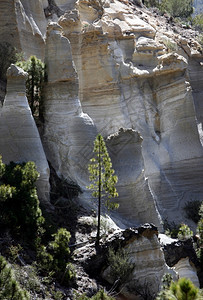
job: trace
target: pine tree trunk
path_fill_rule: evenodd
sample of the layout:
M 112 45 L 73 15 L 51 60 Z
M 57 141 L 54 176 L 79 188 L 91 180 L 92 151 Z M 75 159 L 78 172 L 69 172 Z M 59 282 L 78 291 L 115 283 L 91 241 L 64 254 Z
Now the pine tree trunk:
M 99 179 L 98 196 L 98 220 L 97 229 L 96 244 L 95 243 L 96 248 L 99 248 L 100 234 L 100 228 L 101 212 L 101 152 L 100 147 L 101 141 L 99 141 Z

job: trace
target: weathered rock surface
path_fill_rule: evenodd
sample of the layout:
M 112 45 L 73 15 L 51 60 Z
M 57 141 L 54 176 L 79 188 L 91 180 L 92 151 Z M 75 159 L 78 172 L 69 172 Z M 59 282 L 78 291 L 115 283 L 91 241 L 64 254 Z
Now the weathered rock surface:
M 0 147 L 0 151 L 4 163 L 9 163 L 10 161 L 21 162 L 33 161 L 36 163 L 37 169 L 40 174 L 40 177 L 37 183 L 38 190 L 40 199 L 45 202 L 49 200 L 49 168 L 38 131 L 27 100 L 25 90 L 25 82 L 27 74 L 21 69 L 12 64 L 7 73 L 7 94 L 3 106 L 0 111 L 0 126 L 1 130 Z

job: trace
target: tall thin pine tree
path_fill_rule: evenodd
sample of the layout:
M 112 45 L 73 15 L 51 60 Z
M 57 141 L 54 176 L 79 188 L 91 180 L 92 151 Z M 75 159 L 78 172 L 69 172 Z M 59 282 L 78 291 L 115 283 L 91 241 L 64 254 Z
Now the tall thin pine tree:
M 89 179 L 91 183 L 87 188 L 92 189 L 92 196 L 97 199 L 98 203 L 98 222 L 97 226 L 96 247 L 100 246 L 99 245 L 100 237 L 101 215 L 102 200 L 104 197 L 104 202 L 105 206 L 109 209 L 113 209 L 118 208 L 119 205 L 116 203 L 109 200 L 118 196 L 118 194 L 115 186 L 119 178 L 115 175 L 113 175 L 115 172 L 112 166 L 111 160 L 108 153 L 104 140 L 101 134 L 98 134 L 94 142 L 94 150 L 93 148 L 94 157 L 90 161 L 88 168 L 90 174 Z

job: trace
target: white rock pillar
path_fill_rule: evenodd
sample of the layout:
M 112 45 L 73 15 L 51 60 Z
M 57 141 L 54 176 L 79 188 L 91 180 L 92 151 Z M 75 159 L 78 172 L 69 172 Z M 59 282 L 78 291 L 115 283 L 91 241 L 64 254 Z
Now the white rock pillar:
M 88 171 L 87 167 L 91 156 L 92 156 L 93 144 L 96 134 L 96 129 L 92 120 L 87 114 L 83 113 L 78 93 L 79 90 L 78 77 L 72 57 L 71 45 L 68 39 L 62 35 L 62 28 L 56 23 L 49 23 L 47 30 L 47 36 L 45 54 L 45 59 L 47 75 L 47 81 L 45 86 L 44 109 L 44 130 L 43 143 L 47 157 L 59 176 L 62 176 L 70 182 L 75 181 L 81 188 L 85 188 L 88 183 Z
M 41 200 L 47 202 L 49 199 L 49 166 L 44 152 L 39 133 L 30 109 L 26 95 L 25 84 L 27 73 L 13 64 L 7 69 L 7 92 L 3 106 L 0 112 L 0 152 L 4 163 L 9 163 L 10 161 L 19 162 L 24 162 L 31 161 L 35 162 L 37 169 L 40 174 L 40 176 L 37 182 L 38 195 Z

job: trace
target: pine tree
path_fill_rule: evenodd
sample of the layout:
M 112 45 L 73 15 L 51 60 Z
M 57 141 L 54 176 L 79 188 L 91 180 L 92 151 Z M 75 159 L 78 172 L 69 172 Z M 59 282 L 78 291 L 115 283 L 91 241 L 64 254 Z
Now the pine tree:
M 11 268 L 3 256 L 0 256 L 0 300 L 10 299 L 17 300 L 26 300 L 30 299 L 28 292 L 20 288 L 19 283 L 16 281 L 13 270 Z
M 90 161 L 88 168 L 90 175 L 89 179 L 91 183 L 87 188 L 92 189 L 92 196 L 97 199 L 98 203 L 98 222 L 97 227 L 96 246 L 99 247 L 100 235 L 100 229 L 101 213 L 102 199 L 105 198 L 104 205 L 109 209 L 113 209 L 118 208 L 118 204 L 110 201 L 110 199 L 118 196 L 118 194 L 115 186 L 119 178 L 115 175 L 113 175 L 115 171 L 112 168 L 112 164 L 106 147 L 105 142 L 101 134 L 98 134 L 94 142 L 94 150 L 93 148 L 94 157 Z
M 26 61 L 21 61 L 16 63 L 16 65 L 20 67 L 25 71 L 28 73 L 28 77 L 26 81 L 26 93 L 31 110 L 33 115 L 39 115 L 40 118 L 42 118 L 43 110 L 43 87 L 45 71 L 45 67 L 43 62 L 39 59 L 34 56 L 32 56 Z
M 156 299 L 157 300 L 198 300 L 202 299 L 202 291 L 195 286 L 194 285 L 190 280 L 191 279 L 184 278 L 180 278 L 179 280 L 175 282 L 173 280 L 170 285 L 171 286 L 165 286 L 162 290 L 158 295 Z
M 34 162 L 21 163 L 17 163 L 11 162 L 7 165 L 3 164 L 1 156 L 0 157 L 0 228 L 9 228 L 12 233 L 19 234 L 23 236 L 27 236 L 31 237 L 35 239 L 38 235 L 44 222 L 41 210 L 39 206 L 39 201 L 35 184 L 36 181 L 39 176 L 39 174 L 36 169 Z

